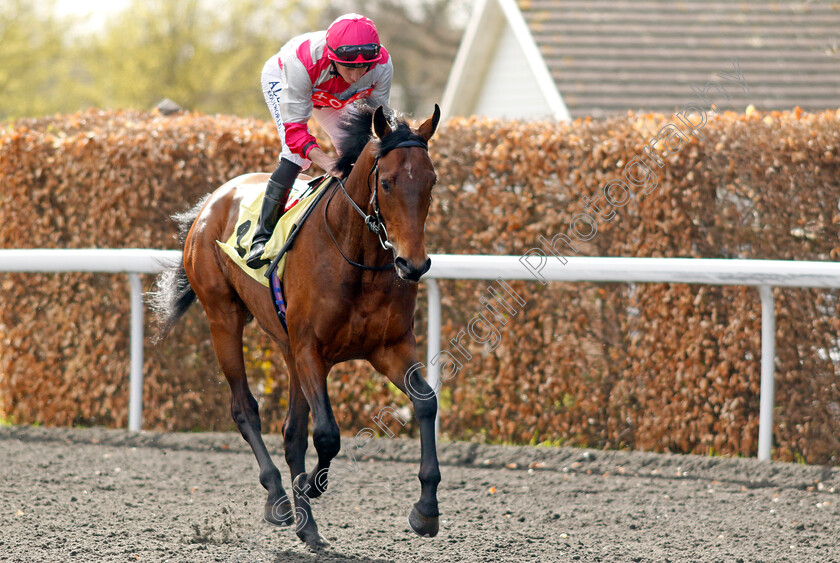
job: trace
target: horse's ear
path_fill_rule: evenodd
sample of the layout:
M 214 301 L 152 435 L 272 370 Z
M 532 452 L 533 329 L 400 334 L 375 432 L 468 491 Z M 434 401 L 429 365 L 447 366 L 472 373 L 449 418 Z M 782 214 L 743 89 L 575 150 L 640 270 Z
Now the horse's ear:
M 418 133 L 424 140 L 428 142 L 435 132 L 440 119 L 441 112 L 438 105 L 436 103 L 433 116 L 423 123 L 418 129 Z
M 374 130 L 378 138 L 382 139 L 392 132 L 392 130 L 388 123 L 384 113 L 383 107 L 379 106 L 375 111 L 373 118 L 373 122 Z

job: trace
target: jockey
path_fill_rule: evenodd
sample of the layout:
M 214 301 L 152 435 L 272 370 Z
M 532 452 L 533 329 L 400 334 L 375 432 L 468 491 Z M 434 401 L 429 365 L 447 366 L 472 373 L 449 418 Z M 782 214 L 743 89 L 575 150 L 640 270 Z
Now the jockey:
M 320 148 L 306 125 L 312 116 L 333 140 L 338 132 L 343 107 L 359 99 L 369 98 L 374 107 L 381 105 L 388 109 L 393 68 L 388 52 L 380 44 L 378 32 L 372 20 L 358 14 L 346 14 L 335 20 L 326 31 L 318 31 L 301 35 L 290 40 L 264 64 L 261 77 L 262 88 L 266 102 L 279 132 L 282 147 L 278 166 L 268 181 L 257 228 L 246 264 L 255 269 L 268 262 L 262 259 L 263 251 L 284 208 L 291 188 L 298 174 L 313 162 L 333 176 L 341 176 L 335 168 L 337 158 L 327 154 Z

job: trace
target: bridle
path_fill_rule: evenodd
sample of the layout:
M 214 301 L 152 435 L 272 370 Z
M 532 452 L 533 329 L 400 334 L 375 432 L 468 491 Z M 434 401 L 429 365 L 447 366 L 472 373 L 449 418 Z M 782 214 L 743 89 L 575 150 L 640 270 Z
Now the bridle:
M 376 157 L 373 166 L 368 174 L 368 186 L 372 193 L 368 206 L 373 206 L 373 214 L 366 214 L 349 195 L 341 178 L 336 178 L 338 185 L 346 198 L 355 210 L 363 219 L 368 228 L 372 233 L 376 234 L 383 249 L 388 250 L 393 250 L 394 246 L 389 240 L 385 222 L 380 210 L 378 198 L 379 178 L 379 161 L 381 154 Z M 327 231 L 339 252 L 348 263 L 363 270 L 383 271 L 394 267 L 394 261 L 382 266 L 369 266 L 355 262 L 345 255 L 332 232 L 327 219 L 327 212 L 333 197 L 338 189 L 334 188 L 324 207 L 324 221 Z M 420 139 L 412 138 L 399 143 L 391 149 L 418 147 L 428 151 L 428 145 Z M 373 175 L 373 187 L 369 184 Z

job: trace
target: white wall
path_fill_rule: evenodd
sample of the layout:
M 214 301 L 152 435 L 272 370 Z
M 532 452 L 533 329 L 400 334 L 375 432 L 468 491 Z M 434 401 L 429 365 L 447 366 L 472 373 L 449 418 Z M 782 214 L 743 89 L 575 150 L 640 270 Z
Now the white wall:
M 521 118 L 543 118 L 552 117 L 553 113 L 541 90 L 523 51 L 510 26 L 505 24 L 495 52 L 491 58 L 483 88 L 479 94 L 473 113 L 490 117 Z

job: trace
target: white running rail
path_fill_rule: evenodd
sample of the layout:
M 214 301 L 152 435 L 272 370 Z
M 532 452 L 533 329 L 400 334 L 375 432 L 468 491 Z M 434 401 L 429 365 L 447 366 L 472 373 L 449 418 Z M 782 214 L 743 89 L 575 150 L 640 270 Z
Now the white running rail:
M 840 263 L 803 261 L 697 259 L 669 258 L 601 258 L 569 257 L 566 265 L 550 258 L 538 266 L 540 275 L 547 281 L 639 283 L 680 283 L 753 286 L 758 288 L 762 312 L 762 342 L 760 416 L 758 459 L 769 460 L 772 444 L 772 411 L 774 399 L 775 317 L 772 287 L 840 288 Z M 129 431 L 140 431 L 142 418 L 143 313 L 140 273 L 157 273 L 182 259 L 179 251 L 132 249 L 89 249 L 81 250 L 26 249 L 22 250 L 0 250 L 0 272 L 95 272 L 128 274 L 131 287 L 131 357 Z M 440 352 L 441 308 L 437 279 L 528 280 L 535 281 L 534 268 L 526 267 L 521 256 L 432 255 L 432 268 L 423 279 L 428 286 L 428 341 L 427 358 L 432 358 Z M 427 377 L 433 389 L 440 389 L 440 375 L 434 365 L 427 365 Z
M 158 273 L 180 261 L 182 253 L 177 251 L 134 249 L 16 249 L 12 250 L 0 250 L 0 272 L 55 273 L 59 272 L 126 273 L 129 277 L 131 301 L 130 356 L 129 431 L 140 432 L 142 425 L 143 359 L 144 325 L 143 292 L 139 274 Z
M 537 281 L 536 274 L 548 281 L 581 282 L 656 283 L 678 283 L 755 286 L 759 291 L 762 313 L 762 348 L 758 460 L 769 460 L 772 446 L 773 410 L 775 390 L 774 370 L 775 352 L 775 313 L 772 287 L 840 288 L 840 263 L 804 261 L 653 258 L 568 257 L 565 265 L 552 256 L 536 265 L 526 261 L 526 256 L 432 255 L 432 268 L 425 276 L 429 290 L 428 312 L 430 337 L 427 358 L 433 358 L 440 350 L 440 300 L 436 279 L 528 280 Z M 440 388 L 440 376 L 438 368 L 430 364 L 427 368 L 427 377 L 433 389 Z M 438 335 L 433 348 L 432 333 Z

